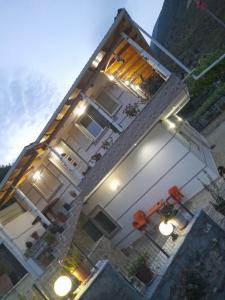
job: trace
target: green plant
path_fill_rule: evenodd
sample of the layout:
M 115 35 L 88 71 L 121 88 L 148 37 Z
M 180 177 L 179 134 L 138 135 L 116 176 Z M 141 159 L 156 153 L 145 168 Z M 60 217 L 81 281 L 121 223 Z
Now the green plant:
M 0 261 L 0 275 L 7 274 L 9 271 L 9 267 L 2 261 Z
M 155 93 L 160 87 L 164 81 L 159 75 L 155 75 L 145 80 L 141 85 L 141 89 L 148 95 L 154 95 Z
M 149 254 L 146 252 L 144 252 L 140 254 L 139 255 L 136 259 L 132 264 L 129 269 L 128 272 L 129 277 L 135 276 L 140 268 L 147 265 L 147 262 L 149 258 Z
M 209 180 L 209 184 L 208 185 L 200 180 L 198 177 L 198 179 L 202 185 L 211 195 L 214 201 L 214 204 L 212 201 L 211 204 L 217 209 L 219 209 L 224 207 L 225 205 L 225 200 L 221 193 L 221 191 L 217 184 L 205 170 L 204 172 Z
M 177 210 L 175 209 L 173 204 L 165 202 L 160 210 L 160 213 L 163 218 L 163 221 L 167 222 L 168 221 L 175 217 L 177 213 Z
M 102 142 L 102 147 L 104 150 L 108 150 L 112 145 L 113 143 L 112 138 L 110 138 Z
M 81 261 L 81 254 L 79 250 L 74 246 L 72 246 L 69 251 L 67 255 L 60 263 L 64 269 L 65 269 L 71 272 L 71 273 L 75 272 L 76 269 L 79 265 Z
M 140 111 L 139 106 L 138 108 L 138 103 L 133 103 L 135 104 L 128 104 L 123 111 L 124 114 L 131 118 L 131 117 L 135 117 Z
M 43 238 L 45 242 L 49 245 L 50 245 L 56 240 L 55 236 L 52 232 L 48 231 L 44 236 L 44 238 Z

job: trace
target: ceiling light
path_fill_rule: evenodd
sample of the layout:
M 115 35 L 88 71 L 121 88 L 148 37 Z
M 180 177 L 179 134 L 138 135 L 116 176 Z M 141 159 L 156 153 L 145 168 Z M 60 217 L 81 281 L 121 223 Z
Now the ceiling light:
M 114 75 L 110 74 L 111 75 L 108 75 L 109 80 L 112 81 L 115 79 Z
M 35 180 L 39 181 L 40 180 L 42 176 L 41 177 L 41 172 L 40 171 L 36 171 L 33 175 L 33 177 L 32 175 L 33 180 L 37 181 Z
M 127 86 L 129 86 L 130 82 L 127 80 L 123 83 Z

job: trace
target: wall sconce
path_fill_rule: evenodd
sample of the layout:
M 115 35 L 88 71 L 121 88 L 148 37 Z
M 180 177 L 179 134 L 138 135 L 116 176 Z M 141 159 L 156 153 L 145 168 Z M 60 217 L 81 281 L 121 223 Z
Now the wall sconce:
M 66 296 L 71 291 L 72 287 L 72 283 L 71 279 L 67 276 L 61 276 L 55 281 L 54 286 L 54 290 L 57 296 L 62 297 Z
M 174 229 L 172 224 L 169 222 L 162 221 L 159 225 L 159 230 L 162 235 L 167 236 L 171 235 L 172 234 Z
M 110 187 L 112 191 L 116 191 L 119 187 L 120 186 L 120 182 L 117 180 L 115 179 L 111 181 L 110 186 Z
M 36 171 L 33 175 L 32 177 L 34 181 L 39 181 L 40 180 L 42 176 L 41 177 L 41 172 L 40 171 Z

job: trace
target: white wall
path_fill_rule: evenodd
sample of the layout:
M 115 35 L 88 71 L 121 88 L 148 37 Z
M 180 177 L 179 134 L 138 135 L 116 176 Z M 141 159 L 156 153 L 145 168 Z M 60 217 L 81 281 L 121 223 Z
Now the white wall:
M 45 230 L 40 223 L 33 225 L 32 224 L 35 218 L 30 212 L 25 212 L 25 213 L 19 216 L 4 226 L 4 230 L 16 244 L 20 249 L 23 252 L 25 252 L 26 248 L 25 244 L 28 240 L 32 240 L 31 235 L 34 231 L 36 231 L 41 235 L 43 234 Z
M 202 147 L 196 150 L 195 147 L 174 132 L 169 131 L 159 122 L 145 138 L 90 197 L 82 210 L 88 216 L 98 204 L 117 222 L 121 229 L 112 239 L 114 246 L 124 247 L 135 240 L 139 235 L 136 231 L 134 234 L 132 225 L 133 215 L 137 210 L 142 210 L 146 211 L 154 205 L 158 200 L 168 198 L 168 190 L 171 186 L 176 185 L 181 188 L 185 196 L 189 199 L 199 192 L 203 188 L 196 177 L 204 177 L 204 181 L 208 181 L 203 172 L 203 169 L 211 170 L 211 174 L 213 178 L 217 177 L 216 169 L 211 155 L 208 149 Z M 114 180 L 117 180 L 119 184 L 118 190 L 114 191 L 109 187 Z M 202 152 L 198 156 L 196 151 Z

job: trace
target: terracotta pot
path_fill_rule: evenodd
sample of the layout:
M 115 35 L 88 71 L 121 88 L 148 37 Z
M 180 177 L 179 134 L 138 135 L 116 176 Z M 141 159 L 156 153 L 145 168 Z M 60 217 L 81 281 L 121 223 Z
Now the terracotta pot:
M 73 275 L 81 282 L 84 282 L 90 274 L 90 270 L 89 269 L 85 264 L 83 261 L 76 269 L 77 270 L 73 271 Z
M 3 295 L 10 290 L 13 286 L 13 284 L 10 278 L 7 274 L 3 274 L 1 275 L 0 276 L 0 296 Z
M 154 274 L 150 269 L 148 266 L 144 265 L 140 266 L 136 274 L 135 275 L 136 277 L 146 285 L 150 284 L 150 282 L 151 282 L 154 275 Z

